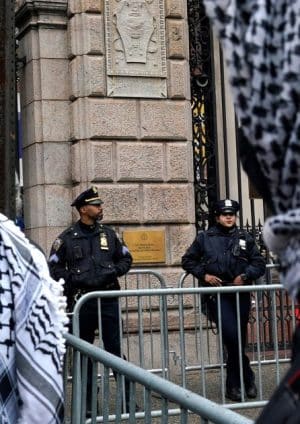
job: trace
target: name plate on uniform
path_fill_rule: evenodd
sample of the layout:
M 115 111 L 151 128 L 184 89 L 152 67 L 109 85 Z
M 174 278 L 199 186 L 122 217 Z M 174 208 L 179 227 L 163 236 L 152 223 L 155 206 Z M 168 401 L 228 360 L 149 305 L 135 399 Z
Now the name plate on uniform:
M 124 241 L 129 249 L 132 256 L 134 264 L 141 263 L 165 263 L 165 232 L 153 230 L 154 231 L 140 231 L 123 231 L 123 237 Z

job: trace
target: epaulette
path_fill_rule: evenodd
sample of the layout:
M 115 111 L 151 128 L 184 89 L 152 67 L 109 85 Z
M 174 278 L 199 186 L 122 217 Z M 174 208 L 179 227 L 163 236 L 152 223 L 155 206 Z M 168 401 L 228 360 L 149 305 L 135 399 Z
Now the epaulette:
M 65 229 L 60 235 L 60 237 L 62 237 L 67 234 L 73 231 L 74 229 L 74 225 L 69 226 L 67 229 Z
M 108 232 L 112 232 L 114 231 L 110 226 L 103 224 L 99 224 L 99 228 L 100 230 L 104 230 Z

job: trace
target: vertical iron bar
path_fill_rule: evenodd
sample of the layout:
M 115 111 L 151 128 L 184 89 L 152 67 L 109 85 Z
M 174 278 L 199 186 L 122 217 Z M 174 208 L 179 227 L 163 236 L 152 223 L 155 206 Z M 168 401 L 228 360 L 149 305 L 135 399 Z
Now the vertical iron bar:
M 15 42 L 15 0 L 3 0 L 0 5 L 0 157 L 2 162 L 0 164 L 0 177 L 2 185 L 2 189 L 0 193 L 0 210 L 6 214 L 11 219 L 15 219 L 15 181 L 16 159 L 16 127 L 17 123 L 16 114 L 16 61 L 15 57 L 16 53 Z
M 214 83 L 214 68 L 212 50 L 212 34 L 209 20 L 205 14 L 205 10 L 203 4 L 197 0 L 188 0 L 188 11 L 190 50 L 191 96 L 193 135 L 194 163 L 194 177 L 196 224 L 197 230 L 205 229 L 214 222 L 210 211 L 218 196 L 217 162 L 216 123 L 216 107 Z

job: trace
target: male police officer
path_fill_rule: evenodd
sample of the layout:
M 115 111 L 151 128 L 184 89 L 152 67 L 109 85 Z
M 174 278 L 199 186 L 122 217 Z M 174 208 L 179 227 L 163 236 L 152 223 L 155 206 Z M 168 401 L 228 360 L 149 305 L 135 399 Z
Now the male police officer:
M 216 225 L 205 231 L 199 233 L 182 258 L 182 268 L 198 278 L 200 285 L 213 286 L 236 285 L 250 284 L 265 273 L 265 263 L 252 237 L 246 232 L 237 228 L 236 223 L 236 215 L 239 209 L 238 202 L 228 199 L 217 202 L 214 211 L 216 218 Z M 235 401 L 241 401 L 241 386 L 239 370 L 238 330 L 236 297 L 234 293 L 221 295 L 221 325 L 223 341 L 227 351 L 227 364 L 226 397 Z M 245 353 L 245 346 L 248 320 L 250 309 L 250 293 L 240 293 L 239 299 L 242 347 L 243 376 L 246 394 L 249 398 L 254 398 L 258 395 L 254 379 L 254 374 L 249 365 L 249 359 Z M 216 299 L 210 297 L 208 301 L 209 315 L 218 326 L 217 304 Z
M 64 278 L 65 282 L 66 295 L 68 300 L 69 311 L 71 311 L 76 298 L 83 294 L 97 290 L 119 290 L 120 288 L 117 278 L 128 272 L 132 263 L 132 258 L 127 248 L 119 239 L 113 229 L 98 223 L 103 217 L 102 202 L 96 188 L 92 187 L 79 195 L 73 202 L 71 206 L 75 206 L 80 215 L 80 219 L 61 234 L 54 242 L 50 253 L 49 264 L 51 274 L 54 279 Z M 114 355 L 121 356 L 118 298 L 108 298 L 101 301 L 102 338 L 105 349 Z M 98 327 L 98 312 L 97 301 L 94 299 L 84 303 L 80 312 L 80 337 L 93 344 L 95 331 Z M 87 400 L 88 410 L 91 397 L 91 378 L 92 368 L 89 362 L 88 375 Z M 128 407 L 129 384 L 125 380 L 126 403 Z

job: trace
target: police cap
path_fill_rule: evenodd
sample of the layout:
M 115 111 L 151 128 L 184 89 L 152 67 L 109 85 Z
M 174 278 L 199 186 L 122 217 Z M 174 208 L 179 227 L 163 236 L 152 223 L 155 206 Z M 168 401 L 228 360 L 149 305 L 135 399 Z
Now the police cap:
M 88 205 L 101 205 L 103 202 L 99 196 L 98 191 L 96 187 L 91 187 L 83 192 L 75 199 L 71 205 L 71 206 L 75 206 L 78 210 L 83 206 Z
M 223 214 L 226 213 L 231 213 L 236 214 L 239 210 L 239 203 L 236 201 L 228 199 L 217 201 L 214 210 L 214 214 L 217 215 Z

